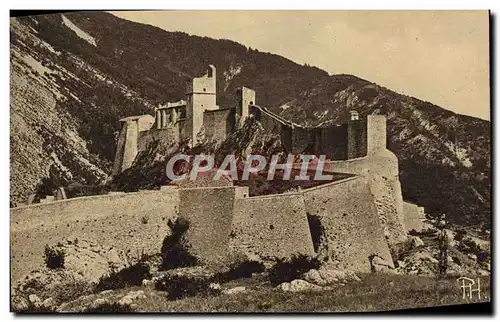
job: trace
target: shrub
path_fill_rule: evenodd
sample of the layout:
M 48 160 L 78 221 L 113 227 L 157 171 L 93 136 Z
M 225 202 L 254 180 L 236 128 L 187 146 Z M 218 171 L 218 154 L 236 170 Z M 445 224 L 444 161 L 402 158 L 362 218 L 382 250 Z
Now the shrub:
M 11 308 L 11 311 L 14 311 L 15 313 L 26 314 L 30 314 L 49 313 L 53 313 L 55 312 L 54 309 L 42 306 L 36 306 L 28 300 L 27 299 L 28 307 L 21 310 L 15 310 Z
M 464 237 L 459 243 L 457 246 L 457 249 L 466 254 L 472 253 L 477 255 L 481 250 L 479 246 L 469 237 Z
M 133 265 L 124 268 L 118 271 L 114 271 L 111 273 L 100 278 L 99 282 L 95 289 L 96 293 L 97 292 L 110 289 L 119 289 L 131 286 L 138 286 L 142 285 L 142 281 L 145 279 L 151 278 L 150 268 L 149 264 L 141 260 Z
M 182 218 L 177 218 L 175 222 L 169 221 L 168 224 L 171 230 L 171 234 L 164 239 L 161 251 L 162 255 L 162 263 L 159 269 L 167 270 L 175 268 L 194 266 L 198 263 L 198 259 L 189 252 L 184 236 L 189 227 L 189 222 Z
M 420 235 L 423 236 L 436 236 L 438 232 L 438 230 L 431 228 L 427 228 L 429 229 L 425 229 L 420 232 Z
M 407 233 L 411 236 L 417 236 L 422 235 L 414 229 L 412 229 Z
M 273 285 L 278 285 L 284 282 L 290 282 L 301 277 L 300 276 L 311 269 L 318 269 L 321 265 L 320 261 L 316 258 L 304 255 L 295 255 L 289 259 L 282 259 L 278 260 L 276 264 L 271 267 L 269 271 L 269 279 Z
M 263 263 L 256 261 L 250 260 L 246 260 L 246 261 L 231 265 L 228 271 L 221 273 L 217 274 L 215 280 L 221 283 L 242 278 L 250 278 L 255 273 L 261 273 L 265 271 L 265 267 Z
M 44 258 L 46 266 L 51 269 L 64 268 L 65 256 L 65 252 L 61 249 L 53 248 L 46 245 L 45 248 L 45 258 Z
M 80 280 L 76 280 L 73 278 L 69 278 L 65 284 L 62 284 L 54 289 L 53 292 L 54 295 L 52 297 L 54 298 L 55 302 L 59 304 L 72 301 L 78 299 L 78 298 L 87 294 L 91 294 L 93 290 L 94 284 L 91 284 L 88 282 Z
M 173 275 L 175 276 L 166 275 L 163 279 L 158 281 L 154 287 L 158 290 L 168 292 L 167 299 L 172 300 L 180 299 L 185 297 L 200 296 L 213 296 L 221 294 L 221 290 L 210 285 L 215 282 L 216 278 L 214 277 L 199 276 Z

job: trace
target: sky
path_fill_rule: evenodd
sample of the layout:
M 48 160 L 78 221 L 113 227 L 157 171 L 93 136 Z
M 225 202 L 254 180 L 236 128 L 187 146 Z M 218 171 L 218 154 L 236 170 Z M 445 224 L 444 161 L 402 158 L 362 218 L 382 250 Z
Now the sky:
M 489 81 L 489 17 L 487 11 L 121 11 L 112 13 L 119 17 L 138 22 L 153 25 L 168 31 L 181 31 L 194 35 L 229 39 L 261 51 L 281 55 L 297 63 L 316 66 L 332 74 L 352 74 L 386 87 L 397 92 L 416 97 L 460 114 L 475 116 L 486 120 L 490 120 Z

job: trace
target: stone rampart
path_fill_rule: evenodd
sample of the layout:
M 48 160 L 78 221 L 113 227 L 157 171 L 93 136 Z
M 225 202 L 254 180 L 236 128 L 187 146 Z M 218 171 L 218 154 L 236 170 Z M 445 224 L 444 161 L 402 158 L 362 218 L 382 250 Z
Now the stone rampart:
M 286 194 L 252 197 L 236 199 L 230 244 L 233 251 L 239 251 L 245 254 L 271 258 L 287 258 L 295 254 L 313 255 L 314 251 L 310 234 L 303 197 L 301 193 L 288 193 Z
M 388 245 L 383 233 L 383 228 L 377 214 L 377 209 L 370 189 L 370 185 L 366 177 L 359 176 L 304 190 L 303 189 L 304 201 L 310 224 L 317 226 L 312 228 L 314 245 L 320 258 L 321 259 L 333 262 L 344 268 L 364 272 L 369 272 L 371 268 L 370 263 L 370 255 L 376 255 L 383 259 L 389 266 L 393 267 L 392 259 Z
M 188 220 L 190 225 L 186 235 L 192 253 L 203 261 L 209 263 L 221 262 L 227 255 L 229 251 L 229 241 L 236 191 L 236 187 L 230 186 L 228 187 L 211 187 L 184 189 L 179 189 L 179 216 Z
M 167 225 L 169 219 L 176 216 L 178 209 L 178 193 L 174 190 L 167 191 L 151 191 L 113 195 L 107 195 L 67 199 L 50 203 L 25 206 L 11 209 L 10 217 L 11 247 L 10 251 L 11 265 L 11 277 L 13 281 L 18 279 L 31 271 L 44 265 L 44 251 L 45 245 L 49 245 L 69 239 L 73 241 L 80 239 L 93 240 L 104 247 L 114 247 L 127 253 L 132 257 L 136 257 L 144 253 L 150 254 L 159 252 L 164 238 L 170 231 Z

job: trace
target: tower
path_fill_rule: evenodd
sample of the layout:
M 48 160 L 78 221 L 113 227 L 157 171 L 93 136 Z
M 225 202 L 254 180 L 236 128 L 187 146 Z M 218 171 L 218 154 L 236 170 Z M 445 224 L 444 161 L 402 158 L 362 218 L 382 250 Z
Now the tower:
M 385 115 L 367 115 L 367 151 L 368 155 L 376 153 L 380 151 L 385 151 L 387 146 L 386 141 L 387 143 L 387 124 L 387 119 Z
M 140 132 L 142 132 L 150 130 L 156 120 L 150 115 L 146 114 L 147 115 L 133 116 L 120 119 L 121 126 L 121 130 L 118 137 L 117 145 L 112 175 L 118 174 L 131 167 L 139 151 L 138 148 L 138 143 Z
M 253 105 L 256 104 L 255 95 L 255 91 L 249 88 L 243 87 L 241 87 L 237 89 L 237 94 L 239 102 L 237 109 L 237 114 L 240 120 L 239 125 L 241 125 L 249 114 L 249 105 Z
M 213 110 L 218 109 L 216 102 L 216 69 L 214 65 L 209 65 L 206 73 L 203 77 L 195 78 L 187 85 L 186 98 L 187 98 L 186 111 L 186 134 L 188 138 L 192 140 L 192 144 L 196 145 L 196 136 L 201 129 L 203 124 L 203 112 L 206 110 Z

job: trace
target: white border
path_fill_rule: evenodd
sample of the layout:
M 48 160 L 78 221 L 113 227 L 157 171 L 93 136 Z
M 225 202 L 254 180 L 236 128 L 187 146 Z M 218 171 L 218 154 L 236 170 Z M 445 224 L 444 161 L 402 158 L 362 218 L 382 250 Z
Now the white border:
M 227 1 L 214 0 L 210 1 L 190 0 L 161 2 L 148 0 L 134 1 L 111 1 L 89 0 L 78 2 L 56 0 L 34 1 L 14 1 L 10 0 L 1 3 L 7 10 L 3 10 L 1 36 L 2 36 L 1 65 L 2 84 L 1 88 L 2 106 L 0 110 L 3 114 L 0 119 L 2 123 L 0 127 L 1 133 L 0 139 L 1 155 L 1 194 L 3 208 L 2 219 L 3 232 L 2 237 L 1 258 L 5 261 L 1 268 L 2 272 L 1 297 L 1 311 L 3 320 L 14 320 L 14 315 L 9 313 L 9 292 L 10 288 L 9 273 L 9 212 L 7 208 L 9 199 L 9 161 L 7 157 L 9 153 L 9 64 L 9 47 L 8 42 L 9 34 L 7 9 L 45 9 L 88 10 L 92 9 L 107 10 L 127 9 L 138 10 L 142 8 L 161 9 L 292 9 L 319 9 L 379 9 L 418 9 L 422 10 L 465 9 L 491 9 L 494 14 L 498 14 L 500 1 L 496 0 L 452 1 L 421 0 L 417 1 L 335 1 L 299 1 L 295 0 L 281 1 L 264 1 L 260 0 L 246 1 Z M 355 317 L 341 316 L 297 316 L 293 319 L 307 321 L 313 318 L 343 320 L 347 319 L 356 320 L 362 320 L 359 316 Z M 170 320 L 196 320 L 203 317 L 197 316 L 165 316 L 164 318 Z M 112 317 L 86 317 L 82 320 L 103 321 Z M 252 316 L 257 319 L 272 320 L 278 318 L 277 316 Z M 495 134 L 495 151 L 499 149 L 499 138 Z M 141 317 L 127 317 L 127 320 L 139 321 Z M 499 219 L 497 217 L 493 231 L 497 232 Z M 495 81 L 494 90 L 496 94 L 499 84 Z M 210 316 L 210 318 L 219 320 L 222 316 Z M 498 43 L 498 33 L 495 33 L 494 41 Z M 52 316 L 43 320 L 56 320 L 56 317 Z M 495 51 L 495 61 L 498 62 L 498 53 Z M 496 192 L 493 200 L 500 200 Z M 229 319 L 238 319 L 242 316 L 234 316 Z M 387 316 L 380 316 L 379 319 L 387 319 Z M 113 319 L 124 319 L 116 315 Z M 496 116 L 490 120 L 496 123 Z M 494 268 L 498 267 L 496 258 Z M 438 320 L 436 316 L 429 320 Z M 282 316 L 279 318 L 287 318 L 290 316 Z M 446 319 L 439 316 L 439 320 Z M 492 247 L 497 248 L 497 243 Z M 495 77 L 494 73 L 489 77 Z M 460 317 L 450 317 L 456 319 Z M 498 25 L 498 16 L 496 21 Z

